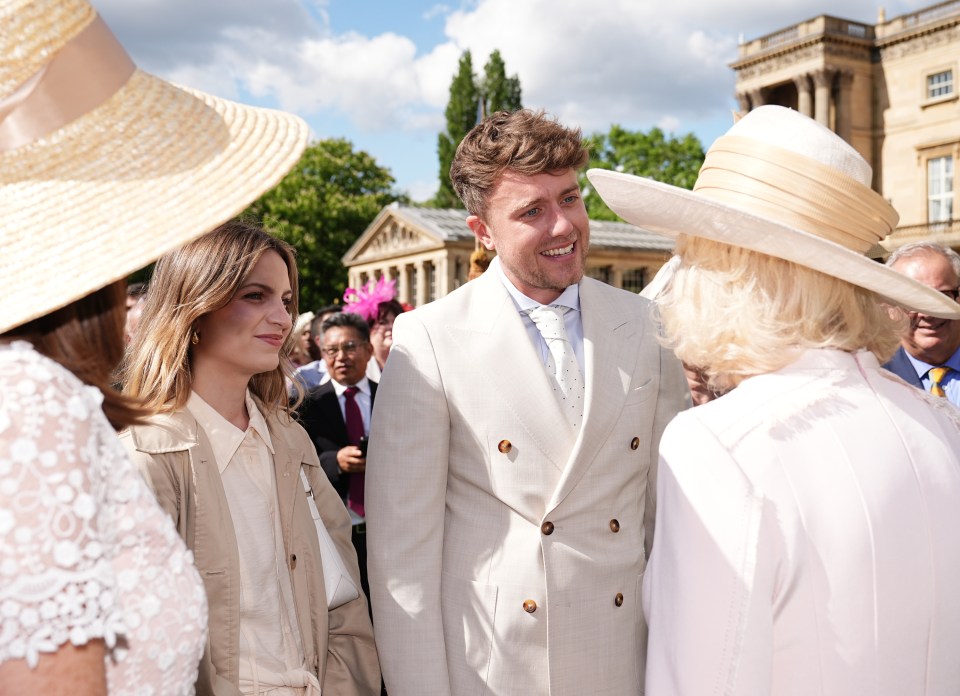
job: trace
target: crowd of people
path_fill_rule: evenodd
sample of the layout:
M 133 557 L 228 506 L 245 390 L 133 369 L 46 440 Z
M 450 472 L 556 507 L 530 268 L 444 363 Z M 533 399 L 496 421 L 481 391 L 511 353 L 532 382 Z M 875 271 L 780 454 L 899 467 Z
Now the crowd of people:
M 300 312 L 296 249 L 236 215 L 294 166 L 308 132 L 301 119 L 173 86 L 138 70 L 86 0 L 25 0 L 0 5 L 0 50 L 12 59 L 0 64 L 0 285 L 0 694 L 268 696 L 460 696 L 464 694 L 699 696 L 703 694 L 954 696 L 960 692 L 960 544 L 960 255 L 931 241 L 901 246 L 882 264 L 864 255 L 897 227 L 898 215 L 871 187 L 871 168 L 853 148 L 825 127 L 789 109 L 766 105 L 748 113 L 711 146 L 693 191 L 613 171 L 589 170 L 590 185 L 626 221 L 676 239 L 674 257 L 643 297 L 584 276 L 591 229 L 576 175 L 589 159 L 579 131 L 531 110 L 485 117 L 460 143 L 449 174 L 479 245 L 494 256 L 485 270 L 448 296 L 410 312 L 386 278 L 348 289 L 342 303 Z M 148 282 L 127 287 L 126 277 L 156 260 Z

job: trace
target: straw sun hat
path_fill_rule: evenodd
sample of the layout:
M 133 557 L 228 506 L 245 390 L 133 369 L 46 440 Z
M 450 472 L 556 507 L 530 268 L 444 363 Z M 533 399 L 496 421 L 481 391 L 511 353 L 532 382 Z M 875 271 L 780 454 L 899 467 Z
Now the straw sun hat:
M 871 186 L 871 168 L 851 146 L 821 124 L 790 109 L 777 106 L 762 106 L 748 113 L 710 147 L 692 192 L 648 179 L 594 168 L 586 175 L 606 204 L 624 219 L 643 228 L 672 237 L 682 234 L 697 236 L 781 258 L 869 289 L 894 304 L 942 318 L 960 319 L 960 305 L 944 295 L 863 255 L 896 228 L 898 214 Z
M 59 308 L 133 272 L 232 217 L 276 183 L 296 163 L 306 143 L 308 129 L 300 118 L 276 111 L 247 107 L 171 84 L 138 70 L 91 6 L 83 0 L 0 0 L 0 185 L 0 333 Z

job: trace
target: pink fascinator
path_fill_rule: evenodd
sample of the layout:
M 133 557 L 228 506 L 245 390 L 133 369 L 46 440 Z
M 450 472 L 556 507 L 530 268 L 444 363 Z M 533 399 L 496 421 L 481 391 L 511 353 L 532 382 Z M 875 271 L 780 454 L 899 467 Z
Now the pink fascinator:
M 343 295 L 344 305 L 343 311 L 358 314 L 369 322 L 376 320 L 379 310 L 379 305 L 383 302 L 387 302 L 396 298 L 396 281 L 381 277 L 378 282 L 371 280 L 359 288 L 347 288 Z

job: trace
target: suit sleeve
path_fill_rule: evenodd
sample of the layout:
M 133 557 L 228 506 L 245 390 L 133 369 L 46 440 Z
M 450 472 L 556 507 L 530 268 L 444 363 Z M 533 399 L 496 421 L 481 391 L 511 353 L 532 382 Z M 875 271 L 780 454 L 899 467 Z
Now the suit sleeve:
M 689 388 L 680 362 L 668 349 L 661 347 L 659 352 L 660 360 L 660 381 L 650 443 L 649 461 L 651 462 L 647 478 L 645 507 L 644 511 L 645 549 L 648 559 L 653 548 L 657 505 L 657 488 L 659 449 L 662 436 L 666 427 L 679 412 L 691 406 Z
M 318 395 L 312 394 L 303 401 L 298 410 L 298 417 L 312 442 L 319 458 L 321 468 L 326 474 L 328 479 L 338 491 L 341 484 L 342 473 L 337 460 L 337 453 L 343 446 L 329 437 L 323 422 L 324 416 L 321 400 Z
M 784 549 L 776 524 L 776 515 L 715 436 L 690 413 L 681 415 L 666 431 L 661 447 L 657 541 L 644 579 L 643 602 L 649 628 L 646 679 L 646 696 L 698 696 L 709 693 L 737 695 L 769 693 L 772 676 L 773 606 L 777 568 Z
M 429 333 L 415 313 L 398 316 L 394 329 L 394 344 L 378 390 L 367 464 L 366 489 L 366 511 L 368 527 L 368 568 L 377 642 L 387 690 L 391 696 L 451 696 L 441 616 L 441 576 L 450 421 L 436 354 Z

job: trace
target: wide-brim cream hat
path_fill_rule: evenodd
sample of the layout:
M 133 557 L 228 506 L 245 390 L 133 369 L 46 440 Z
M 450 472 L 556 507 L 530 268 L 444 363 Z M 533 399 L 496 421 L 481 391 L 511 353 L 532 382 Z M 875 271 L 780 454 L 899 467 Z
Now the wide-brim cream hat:
M 960 305 L 945 295 L 867 257 L 865 253 L 896 228 L 899 216 L 883 197 L 871 189 L 872 170 L 865 160 L 845 141 L 818 122 L 784 107 L 766 105 L 749 112 L 709 148 L 693 191 L 626 174 L 597 169 L 588 170 L 587 177 L 608 206 L 629 223 L 672 237 L 682 234 L 701 237 L 780 258 L 844 280 L 874 292 L 890 303 L 942 318 L 960 319 Z
M 0 203 L 0 333 L 51 312 L 149 264 L 163 254 L 207 232 L 237 214 L 277 182 L 297 162 L 306 144 L 309 129 L 301 119 L 287 113 L 245 106 L 171 84 L 138 70 L 91 6 L 83 0 L 0 0 Z

